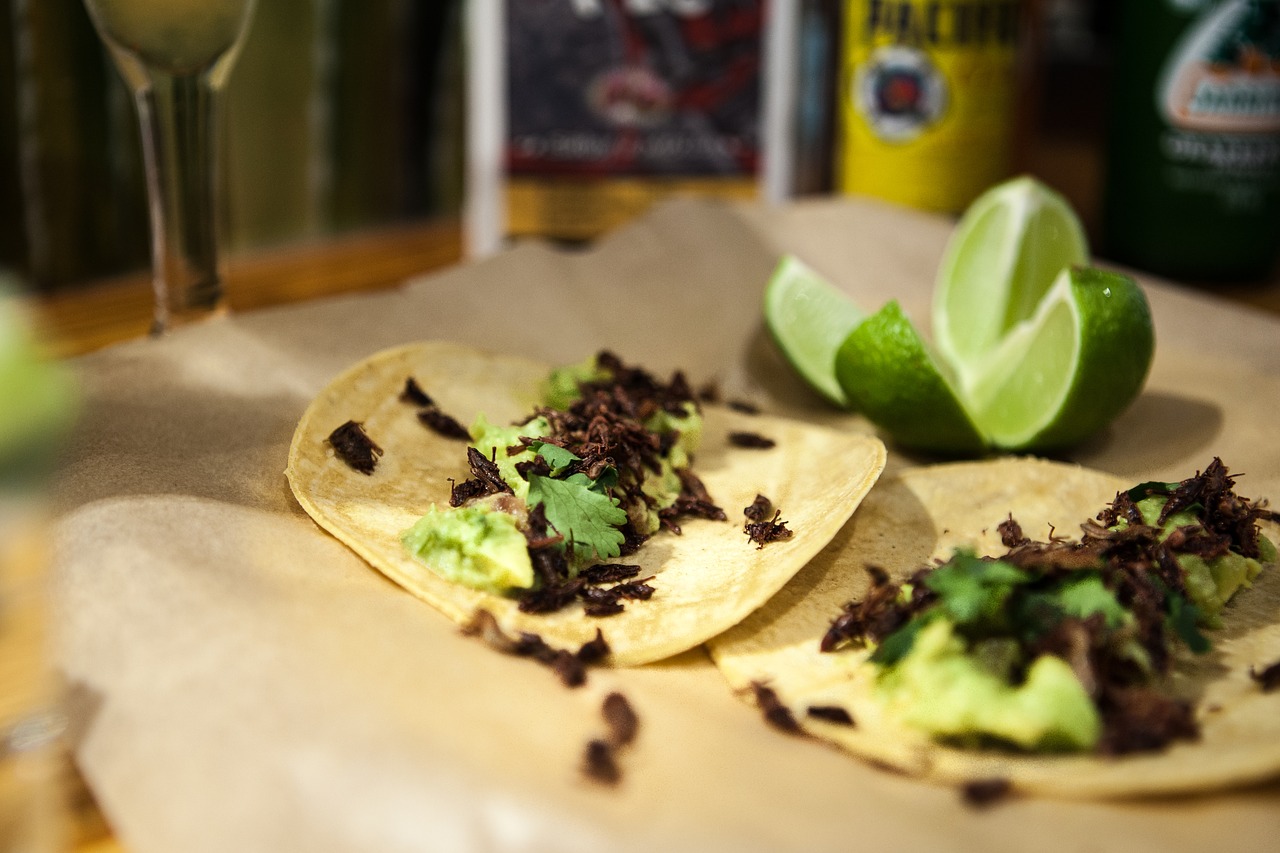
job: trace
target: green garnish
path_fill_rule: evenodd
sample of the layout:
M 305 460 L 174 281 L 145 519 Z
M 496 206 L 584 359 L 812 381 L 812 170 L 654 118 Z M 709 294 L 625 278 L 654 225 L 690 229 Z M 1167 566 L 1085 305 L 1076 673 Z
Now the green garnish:
M 548 521 L 565 539 L 575 561 L 618 557 L 624 536 L 619 527 L 627 521 L 627 514 L 619 505 L 618 500 L 606 494 L 597 482 L 579 472 L 565 479 L 558 479 L 534 474 L 530 474 L 528 501 L 531 507 L 542 504 Z

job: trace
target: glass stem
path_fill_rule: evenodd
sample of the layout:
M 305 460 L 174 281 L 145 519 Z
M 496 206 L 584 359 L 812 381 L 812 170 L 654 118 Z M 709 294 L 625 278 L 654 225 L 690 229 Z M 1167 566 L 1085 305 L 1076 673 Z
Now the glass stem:
M 216 190 L 216 94 L 205 74 L 173 75 L 151 71 L 150 84 L 136 93 L 143 143 L 152 231 L 153 285 L 156 299 L 152 333 L 156 335 L 179 323 L 209 315 L 221 307 L 224 292 L 218 264 L 214 195 Z

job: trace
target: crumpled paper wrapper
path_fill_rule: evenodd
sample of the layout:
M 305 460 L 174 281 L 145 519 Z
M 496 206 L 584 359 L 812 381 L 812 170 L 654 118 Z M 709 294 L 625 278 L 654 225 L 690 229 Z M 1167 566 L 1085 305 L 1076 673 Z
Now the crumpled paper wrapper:
M 553 851 L 939 849 L 994 851 L 1271 849 L 1280 827 L 1280 785 L 1175 801 L 1081 803 L 1017 798 L 977 812 L 955 792 L 879 771 L 818 743 L 777 733 L 731 692 L 700 650 L 640 670 L 592 670 L 588 686 L 571 691 L 533 662 L 497 655 L 375 572 L 312 523 L 291 498 L 282 473 L 294 424 L 313 395 L 339 370 L 381 348 L 418 339 L 445 338 L 555 362 L 575 361 L 603 345 L 661 372 L 681 366 L 696 384 L 715 378 L 726 395 L 755 401 L 767 410 L 867 430 L 865 421 L 828 410 L 790 375 L 766 339 L 759 313 L 761 291 L 782 250 L 796 252 L 871 310 L 893 297 L 925 328 L 936 265 L 951 226 L 948 221 L 875 203 L 834 200 L 774 208 L 678 200 L 581 254 L 525 243 L 488 260 L 408 283 L 399 291 L 315 302 L 212 321 L 159 340 L 138 340 L 79 360 L 86 406 L 57 489 L 56 594 L 59 662 L 73 688 L 77 759 L 123 845 L 135 853 L 222 851 Z M 1238 473 L 1244 494 L 1280 496 L 1280 322 L 1202 296 L 1148 282 L 1158 333 L 1157 360 L 1146 392 L 1110 430 L 1070 458 L 1136 480 L 1186 477 L 1218 454 Z M 624 780 L 613 788 L 587 781 L 579 770 L 586 742 L 606 732 L 599 705 L 609 690 L 624 691 L 641 718 L 640 737 L 620 757 Z M 891 450 L 890 470 L 928 462 Z

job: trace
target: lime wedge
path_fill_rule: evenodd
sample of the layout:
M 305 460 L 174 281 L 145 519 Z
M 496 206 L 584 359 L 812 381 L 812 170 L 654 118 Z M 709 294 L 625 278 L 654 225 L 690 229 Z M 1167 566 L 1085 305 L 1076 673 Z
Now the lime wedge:
M 891 436 L 901 446 L 949 454 L 973 454 L 983 450 L 985 442 L 923 339 L 894 300 L 856 327 L 839 347 L 835 361 L 835 374 L 851 405 Z
M 786 255 L 781 259 L 765 289 L 763 307 L 766 324 L 776 344 L 797 373 L 816 391 L 828 400 L 840 406 L 847 406 L 846 397 L 835 377 L 834 362 L 838 347 L 865 316 L 848 296 L 829 283 L 807 265 L 794 256 Z
M 950 454 L 975 454 L 990 450 L 1029 452 L 1061 449 L 1091 436 L 1120 414 L 1139 395 L 1153 359 L 1154 335 L 1149 306 L 1138 284 L 1124 275 L 1084 267 L 1088 256 L 1083 228 L 1065 199 L 1035 180 L 1023 177 L 998 185 L 980 196 L 965 213 L 946 248 L 937 279 L 933 305 L 934 349 L 925 341 L 895 301 L 865 320 L 850 300 L 795 258 L 784 258 L 765 291 L 765 317 L 772 334 L 799 374 L 828 399 L 858 410 L 903 447 Z
M 1013 329 L 988 359 L 986 371 L 974 376 L 965 396 L 973 418 L 991 445 L 1009 450 L 1050 450 L 1077 443 L 1103 428 L 1131 403 L 1143 386 L 1154 353 L 1154 333 L 1147 301 L 1139 286 L 1128 276 L 1096 269 L 1074 268 L 1062 271 L 1031 317 Z
M 1030 177 L 1021 177 L 1000 184 L 983 193 L 964 213 L 944 252 L 935 285 L 932 322 L 934 341 L 942 357 L 955 366 L 961 383 L 967 385 L 972 372 L 982 369 L 985 358 L 1017 324 L 1031 316 L 1060 272 L 1067 267 L 1088 263 L 1087 241 L 1075 212 L 1062 196 Z

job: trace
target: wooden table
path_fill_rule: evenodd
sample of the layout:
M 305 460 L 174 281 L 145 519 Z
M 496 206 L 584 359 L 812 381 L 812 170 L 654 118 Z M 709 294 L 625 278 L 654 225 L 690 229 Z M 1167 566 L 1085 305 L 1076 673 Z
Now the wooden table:
M 460 260 L 462 253 L 461 229 L 454 220 L 413 224 L 234 258 L 228 263 L 228 299 L 231 310 L 242 311 L 328 295 L 392 287 L 412 276 L 443 268 Z M 146 334 L 151 316 L 151 298 L 148 275 L 138 274 L 89 284 L 73 291 L 37 301 L 52 351 L 60 355 L 83 354 L 107 345 Z M 74 853 L 127 853 L 114 837 L 83 782 L 75 777 L 69 784 L 73 820 L 72 841 Z M 1280 314 L 1280 276 L 1273 281 L 1249 287 L 1217 288 L 1217 292 L 1228 298 Z
M 456 220 L 412 224 L 231 258 L 226 271 L 227 302 L 231 311 L 244 311 L 322 296 L 392 287 L 410 277 L 456 263 L 462 256 L 461 230 Z M 56 355 L 78 355 L 147 333 L 153 312 L 149 273 L 142 272 L 87 284 L 37 301 L 47 339 Z

